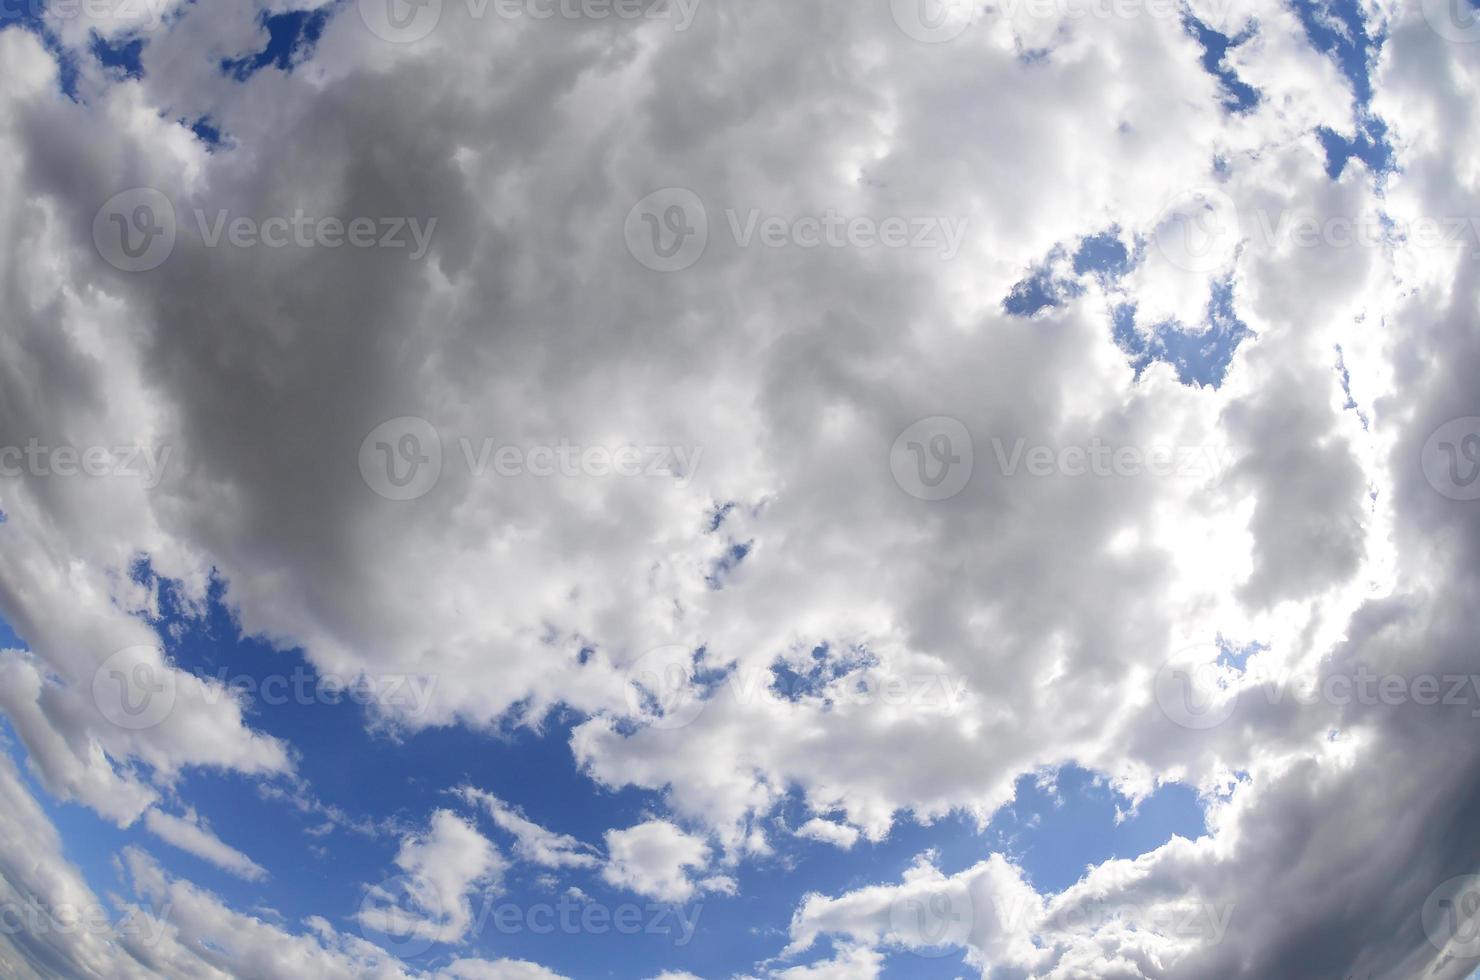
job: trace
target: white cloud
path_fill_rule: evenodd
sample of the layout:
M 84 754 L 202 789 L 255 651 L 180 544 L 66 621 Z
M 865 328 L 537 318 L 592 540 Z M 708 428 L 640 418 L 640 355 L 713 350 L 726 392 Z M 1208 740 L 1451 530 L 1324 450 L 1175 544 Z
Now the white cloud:
M 800 826 L 796 832 L 798 836 L 832 844 L 845 850 L 850 849 L 856 842 L 860 835 L 857 829 L 849 825 L 813 817 Z
M 517 858 L 547 867 L 593 867 L 600 863 L 600 859 L 592 847 L 569 835 L 555 833 L 530 821 L 513 808 L 491 794 L 469 786 L 462 786 L 456 792 L 465 802 L 482 807 L 499 827 L 515 837 L 514 853 Z
M 973 956 L 1076 975 L 1420 974 L 1436 956 L 1413 918 L 1436 881 L 1480 866 L 1460 828 L 1473 825 L 1474 721 L 1465 714 L 1271 702 L 1256 672 L 1326 675 L 1343 665 L 1468 674 L 1480 517 L 1427 484 L 1418 460 L 1430 433 L 1475 410 L 1477 267 L 1465 250 L 1261 240 L 1258 217 L 1421 219 L 1480 215 L 1480 175 L 1463 151 L 1480 137 L 1474 52 L 1437 35 L 1416 5 L 1374 8 L 1374 110 L 1387 122 L 1400 167 L 1378 188 L 1358 161 L 1330 180 L 1315 126 L 1355 131 L 1351 91 L 1286 7 L 1268 0 L 1235 11 L 1259 29 L 1229 61 L 1264 97 L 1247 115 L 1228 115 L 1181 19 L 981 17 L 947 45 L 904 37 L 883 4 L 835 5 L 822 14 L 765 0 L 735 8 L 705 4 L 688 32 L 611 24 L 614 33 L 479 21 L 455 3 L 426 43 L 395 46 L 372 36 L 348 4 L 335 9 L 312 63 L 238 83 L 219 71 L 221 53 L 260 49 L 263 29 L 253 5 L 194 6 L 148 39 L 141 80 L 111 83 L 93 58 L 77 58 L 78 100 L 58 94 L 56 59 L 25 31 L 0 31 L 8 84 L 0 95 L 0 248 L 6 328 L 0 335 L 0 443 L 170 446 L 161 482 L 23 475 L 0 482 L 0 610 L 29 648 L 0 654 L 0 703 L 46 790 L 128 825 L 193 766 L 261 776 L 291 772 L 289 746 L 252 728 L 233 698 L 151 653 L 138 659 L 177 691 L 167 718 L 137 731 L 110 721 L 91 684 L 115 650 L 160 645 L 147 621 L 159 598 L 129 576 L 140 554 L 199 611 L 216 573 L 243 628 L 335 672 L 424 672 L 440 679 L 424 712 L 380 704 L 372 720 L 390 726 L 537 722 L 559 702 L 589 716 L 572 738 L 579 765 L 602 784 L 662 792 L 665 818 L 608 835 L 607 881 L 670 900 L 735 885 L 709 865 L 765 850 L 765 821 L 791 796 L 879 841 L 902 815 L 991 817 L 1023 773 L 1077 761 L 1136 798 L 1179 778 L 1219 799 L 1208 839 L 1101 866 L 1045 910 L 1103 895 L 1233 903 L 1228 940 L 1210 951 L 1146 931 L 1062 929 L 1050 951 L 1021 950 L 1011 929 L 969 936 Z M 431 255 L 205 247 L 194 209 L 437 216 Z M 1185 387 L 1163 363 L 1135 377 L 1109 331 L 1113 310 L 1134 302 L 1142 331 L 1166 316 L 1200 322 L 1213 281 L 1228 277 L 1237 315 L 1252 328 L 1219 389 Z M 959 258 L 909 250 L 740 247 L 725 210 L 799 217 L 825 211 L 965 219 Z M 441 813 L 397 858 L 424 933 L 462 936 L 467 891 L 497 878 L 503 859 L 467 824 Z M 275 939 L 136 859 L 144 882 L 199 912 L 176 952 L 223 972 L 358 974 L 370 952 L 307 936 L 259 954 L 212 950 L 224 935 Z M 515 446 L 661 444 L 704 448 L 686 479 L 476 475 L 463 454 L 487 436 Z M 1226 479 L 1004 474 L 995 448 L 1020 438 L 1044 446 L 1192 447 L 1231 453 Z M 1219 638 L 1268 647 L 1235 682 L 1236 721 L 1199 733 L 1173 727 L 1154 700 L 1156 671 L 1174 652 Z M 1001 312 L 1007 289 L 1057 247 L 1111 227 L 1146 249 L 1136 271 L 1028 322 Z M 662 185 L 690 186 L 709 208 L 710 243 L 691 270 L 651 275 L 626 252 L 622 223 L 635 202 Z M 90 240 L 98 204 L 137 184 L 164 191 L 181 221 L 174 253 L 154 274 L 116 275 Z M 443 444 L 442 479 L 417 501 L 386 501 L 351 466 L 366 433 L 407 414 L 428 417 Z M 974 478 L 951 500 L 923 501 L 895 484 L 889 448 L 919 418 L 955 417 L 974 438 Z M 1157 247 L 1169 197 L 1213 183 L 1245 222 L 1211 269 L 1184 269 Z M 792 936 L 904 945 L 879 904 L 939 877 L 917 868 L 906 882 L 803 903 Z M 671 644 L 736 680 L 679 679 L 697 714 L 682 726 L 633 704 L 629 670 L 650 649 Z M 589 865 L 590 853 L 503 806 L 491 815 L 534 863 Z M 1020 890 L 997 856 L 956 877 L 965 889 Z M 208 115 L 233 142 L 209 153 L 178 121 Z M 61 955 L 105 974 L 109 955 L 86 943 Z M 89 22 L 54 20 L 63 43 L 86 45 Z M 768 695 L 778 660 L 808 683 Z M 742 563 L 715 575 L 735 545 L 750 546 Z M 1300 885 L 1264 895 L 1276 869 Z
M 832 959 L 811 964 L 783 969 L 772 974 L 776 980 L 871 980 L 879 976 L 885 958 L 876 951 L 861 947 L 853 947 L 842 950 Z
M 438 979 L 444 977 L 448 980 L 563 980 L 563 976 L 535 963 L 517 960 L 503 960 L 491 961 L 467 959 L 458 959 L 437 974 Z
M 0 752 L 0 812 L 4 812 L 5 834 L 0 836 L 0 904 L 7 912 L 7 927 L 0 935 L 0 971 L 8 976 L 55 975 L 146 977 L 151 973 L 118 942 L 124 930 L 137 930 L 143 942 L 156 941 L 160 932 L 149 918 L 117 914 L 91 891 L 81 873 L 66 860 L 60 835 L 27 790 L 8 753 Z M 107 923 L 107 925 L 78 928 L 78 923 Z
M 684 902 L 699 890 L 733 891 L 733 882 L 721 876 L 695 880 L 707 867 L 711 858 L 710 848 L 703 838 L 686 833 L 673 824 L 662 820 L 650 820 L 627 829 L 606 831 L 605 839 L 609 858 L 602 870 L 602 878 L 611 886 L 629 889 L 642 895 L 663 901 Z
M 392 936 L 421 938 L 446 943 L 461 941 L 473 923 L 472 896 L 487 888 L 497 887 L 507 862 L 494 846 L 469 823 L 446 809 L 432 813 L 427 832 L 403 839 L 393 862 L 402 873 L 368 887 L 366 899 L 355 917 L 362 926 Z
M 145 826 L 153 833 L 172 845 L 203 859 L 237 876 L 250 881 L 262 881 L 268 877 L 267 871 L 243 853 L 221 841 L 200 820 L 193 809 L 188 809 L 183 816 L 168 815 L 158 810 L 149 810 L 145 816 Z

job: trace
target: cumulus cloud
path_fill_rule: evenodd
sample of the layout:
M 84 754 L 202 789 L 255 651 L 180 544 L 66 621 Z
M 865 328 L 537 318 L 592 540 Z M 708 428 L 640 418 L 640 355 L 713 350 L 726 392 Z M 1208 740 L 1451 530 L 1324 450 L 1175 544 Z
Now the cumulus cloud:
M 472 896 L 487 888 L 495 888 L 508 863 L 491 842 L 481 835 L 471 823 L 444 809 L 433 812 L 427 832 L 403 838 L 393 863 L 402 872 L 382 882 L 370 884 L 356 919 L 361 925 L 381 933 L 451 943 L 464 938 L 473 922 Z
M 671 822 L 653 819 L 629 828 L 608 831 L 605 836 L 608 858 L 602 869 L 602 877 L 609 884 L 664 901 L 681 902 L 702 891 L 734 892 L 734 883 L 725 876 L 701 877 L 711 861 L 711 849 L 702 837 L 686 833 Z
M 0 705 L 42 787 L 252 879 L 261 868 L 161 801 L 195 767 L 256 779 L 294 775 L 292 746 L 262 731 L 232 694 L 171 660 L 158 626 L 163 588 L 188 616 L 202 616 L 215 586 L 244 633 L 303 653 L 319 672 L 435 677 L 426 701 L 375 700 L 367 720 L 382 731 L 543 725 L 557 706 L 579 718 L 570 742 L 579 769 L 606 788 L 651 790 L 662 812 L 605 836 L 605 857 L 481 790 L 462 790 L 534 865 L 599 869 L 606 883 L 666 902 L 737 889 L 739 862 L 767 854 L 781 805 L 800 800 L 802 837 L 843 846 L 886 839 L 900 819 L 992 818 L 1022 775 L 1073 763 L 1100 773 L 1134 802 L 1177 780 L 1203 793 L 1209 834 L 1099 865 L 1061 894 L 1038 893 L 1001 853 L 950 876 L 924 861 L 897 880 L 799 900 L 786 956 L 833 936 L 844 948 L 793 975 L 879 971 L 879 955 L 951 944 L 982 969 L 1048 977 L 1462 975 L 1474 965 L 1429 940 L 1421 911 L 1436 885 L 1477 869 L 1474 720 L 1467 705 L 1294 699 L 1291 678 L 1317 685 L 1364 670 L 1405 679 L 1473 674 L 1470 615 L 1480 577 L 1480 515 L 1434 454 L 1474 445 L 1442 428 L 1478 414 L 1480 274 L 1472 225 L 1459 243 L 1425 243 L 1422 224 L 1480 215 L 1480 175 L 1462 149 L 1480 138 L 1480 66 L 1433 22 L 1433 5 L 1367 5 L 1371 99 L 1312 43 L 1298 10 L 1270 0 L 1191 7 L 1238 41 L 1222 63 L 1258 96 L 1236 113 L 1183 17 L 1082 17 L 982 10 L 947 40 L 898 19 L 908 4 L 793 4 L 700 4 L 681 32 L 659 21 L 498 21 L 451 2 L 420 41 L 386 39 L 350 3 L 329 7 L 314 54 L 238 79 L 220 64 L 265 46 L 264 5 L 155 4 L 137 79 L 76 55 L 134 29 L 120 17 L 44 13 L 53 47 L 19 26 L 0 31 L 0 296 L 0 462 L 23 461 L 0 481 L 0 610 L 25 647 L 0 652 Z M 86 974 L 400 976 L 390 954 L 320 923 L 294 934 L 239 913 L 133 850 L 125 861 L 142 895 L 174 905 L 165 945 L 9 937 L 3 966 Z M 507 859 L 465 819 L 438 809 L 395 855 L 396 882 L 368 885 L 369 916 L 430 941 L 465 939 L 472 894 L 497 884 Z M 219 217 L 414 220 L 426 249 L 223 245 L 210 231 Z M 130 272 L 94 238 L 114 195 L 149 187 L 173 212 L 173 248 L 154 269 Z M 955 234 L 950 249 L 798 243 L 829 215 Z M 640 211 L 655 191 L 701 205 L 708 241 L 689 267 L 663 273 L 658 235 L 672 210 Z M 1353 138 L 1382 118 L 1397 168 L 1327 167 L 1330 136 Z M 1233 317 L 1248 330 L 1217 385 L 1190 383 L 1169 360 L 1204 356 Z M 16 850 L 2 871 L 13 893 L 89 900 L 76 873 L 33 874 Z M 6 829 L 54 863 L 61 845 L 16 780 Z M 1125 245 L 1128 271 L 1118 277 L 1075 269 L 1078 245 L 1105 233 Z M 1034 270 L 1060 282 L 1057 305 L 1017 317 L 1002 302 Z M 1166 698 L 1195 673 L 1220 679 L 1191 719 Z M 1215 911 L 1222 941 L 1167 925 L 1186 906 Z M 106 474 L 77 478 L 59 447 L 106 462 Z M 1173 335 L 1189 353 L 1131 364 Z M 1383 232 L 1365 245 L 1332 233 L 1365 223 Z M 459 962 L 464 975 L 539 966 Z M 212 147 L 189 129 L 200 118 L 224 134 Z

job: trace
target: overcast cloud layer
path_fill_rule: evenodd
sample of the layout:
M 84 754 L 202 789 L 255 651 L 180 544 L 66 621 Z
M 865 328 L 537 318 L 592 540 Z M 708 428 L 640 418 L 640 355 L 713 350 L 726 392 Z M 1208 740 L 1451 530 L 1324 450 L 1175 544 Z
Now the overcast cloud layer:
M 582 873 L 642 904 L 745 901 L 747 873 L 787 839 L 853 855 L 908 826 L 962 816 L 985 827 L 1029 777 L 1073 766 L 1096 773 L 1133 807 L 1171 783 L 1192 787 L 1205 807 L 1206 831 L 1098 863 L 1058 892 L 988 845 L 963 869 L 921 852 L 903 875 L 820 891 L 799 874 L 765 960 L 733 963 L 733 977 L 908 976 L 948 952 L 962 971 L 991 978 L 1467 978 L 1480 954 L 1480 675 L 1474 618 L 1480 586 L 1480 25 L 1467 0 L 1292 6 L 1267 0 L 942 4 L 929 0 L 526 2 L 50 2 L 0 24 L 0 616 L 17 638 L 1 655 L 0 896 L 10 909 L 107 909 L 83 929 L 0 922 L 4 976 L 540 978 L 560 974 L 519 957 L 470 955 L 482 901 L 526 868 L 564 894 Z M 649 792 L 654 805 L 587 840 L 547 827 L 484 786 L 428 785 L 389 825 L 321 803 L 298 769 L 304 745 L 265 730 L 248 693 L 166 655 L 171 627 L 220 603 L 244 635 L 307 658 L 315 700 L 348 686 L 363 704 L 364 752 L 456 727 L 495 740 L 569 719 L 567 765 L 601 793 Z M 246 781 L 322 820 L 326 865 L 354 834 L 383 841 L 387 858 L 356 904 L 297 919 L 227 899 L 169 863 L 182 854 L 217 868 L 246 891 L 298 873 L 220 835 L 182 786 L 193 772 Z M 113 857 L 117 884 L 90 882 L 55 815 L 75 808 L 151 836 Z M 312 32 L 258 64 L 275 24 Z M 1043 290 L 1036 312 L 1004 300 Z

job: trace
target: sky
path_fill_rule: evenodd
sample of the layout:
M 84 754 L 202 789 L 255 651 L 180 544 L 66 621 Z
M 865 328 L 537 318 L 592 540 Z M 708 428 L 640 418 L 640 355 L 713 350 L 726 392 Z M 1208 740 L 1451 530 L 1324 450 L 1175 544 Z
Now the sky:
M 0 15 L 0 977 L 694 980 L 1476 977 L 1480 958 L 1480 663 L 1473 620 L 1480 576 L 1480 17 L 1471 0 L 331 0 L 11 0 Z

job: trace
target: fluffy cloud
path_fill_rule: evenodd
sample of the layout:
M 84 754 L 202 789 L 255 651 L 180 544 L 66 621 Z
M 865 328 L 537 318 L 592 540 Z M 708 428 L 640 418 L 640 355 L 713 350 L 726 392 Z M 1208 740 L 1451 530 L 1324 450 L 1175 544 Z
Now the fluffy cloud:
M 833 844 L 845 850 L 850 849 L 859 838 L 859 831 L 851 826 L 813 817 L 797 829 L 797 836 L 822 841 Z
M 733 893 L 734 883 L 724 876 L 700 878 L 711 860 L 710 848 L 703 838 L 686 833 L 673 824 L 662 820 L 651 820 L 627 829 L 608 831 L 605 836 L 608 858 L 601 875 L 607 883 L 663 901 L 678 902 L 687 900 L 698 891 L 713 890 Z
M 1210 800 L 1210 836 L 1097 868 L 1063 895 L 1037 895 L 999 854 L 954 877 L 920 864 L 901 881 L 801 902 L 790 938 L 794 956 L 825 934 L 847 939 L 832 969 L 878 970 L 876 949 L 920 946 L 889 910 L 951 888 L 979 903 L 1019 895 L 1053 925 L 1050 948 L 984 919 L 958 941 L 978 965 L 1064 976 L 1280 976 L 1423 972 L 1436 957 L 1419 912 L 1435 884 L 1476 869 L 1473 718 L 1460 706 L 1298 704 L 1269 678 L 1470 673 L 1468 618 L 1480 569 L 1480 511 L 1434 488 L 1421 463 L 1433 432 L 1474 414 L 1480 270 L 1467 248 L 1432 247 L 1400 232 L 1371 247 L 1281 233 L 1296 216 L 1322 229 L 1382 218 L 1398 229 L 1480 213 L 1480 176 L 1459 148 L 1480 137 L 1474 52 L 1441 38 L 1416 5 L 1366 11 L 1382 44 L 1369 107 L 1308 40 L 1297 13 L 1271 1 L 1200 14 L 1250 36 L 1226 60 L 1260 100 L 1232 115 L 1183 20 L 983 13 L 945 44 L 912 39 L 885 4 L 700 6 L 686 31 L 661 22 L 497 21 L 450 2 L 426 39 L 399 45 L 370 31 L 355 4 L 332 8 L 313 59 L 237 81 L 219 64 L 265 44 L 259 6 L 178 5 L 142 48 L 143 77 L 123 81 L 81 58 L 68 99 L 56 57 L 29 32 L 1 30 L 0 247 L 6 327 L 0 335 L 0 445 L 149 450 L 157 466 L 80 480 L 32 464 L 0 483 L 0 610 L 28 648 L 0 653 L 0 703 L 45 789 L 253 875 L 247 858 L 154 807 L 191 766 L 257 777 L 292 773 L 291 747 L 255 730 L 233 696 L 169 662 L 154 627 L 161 578 L 198 612 L 216 579 L 243 628 L 338 674 L 411 672 L 439 679 L 428 704 L 376 703 L 371 721 L 392 729 L 539 723 L 560 703 L 585 717 L 571 739 L 578 765 L 601 784 L 658 791 L 671 814 L 607 835 L 606 881 L 666 901 L 735 885 L 710 865 L 764 852 L 776 807 L 795 794 L 808 812 L 801 833 L 843 844 L 957 811 L 988 820 L 1022 774 L 1072 762 L 1105 774 L 1133 800 L 1180 779 Z M 131 854 L 141 890 L 191 911 L 147 970 L 355 976 L 401 968 L 337 932 L 288 940 Z M 454 941 L 469 929 L 468 893 L 497 880 L 505 861 L 471 824 L 443 810 L 396 855 L 412 933 Z M 220 215 L 436 220 L 429 250 L 211 245 L 209 226 Z M 1220 291 L 1249 331 L 1219 387 L 1185 385 L 1165 362 L 1133 370 L 1111 327 L 1133 305 L 1132 343 L 1175 320 L 1196 335 Z M 958 250 L 743 244 L 745 221 L 828 214 L 965 228 Z M 174 250 L 156 270 L 122 273 L 94 248 L 94 217 L 115 193 L 147 185 L 172 202 Z M 624 229 L 635 205 L 660 187 L 686 187 L 704 204 L 710 241 L 690 269 L 646 269 Z M 1002 299 L 1034 267 L 1069 278 L 1079 242 L 1109 229 L 1131 248 L 1134 268 L 1122 278 L 1081 275 L 1063 304 L 1028 319 L 1004 313 Z M 1108 902 L 1235 909 L 1220 945 L 1067 913 Z M 1193 649 L 1193 666 L 1221 672 L 1221 726 L 1179 728 L 1155 695 L 1161 666 Z M 970 433 L 972 478 L 937 501 L 908 475 L 938 432 L 895 443 L 920 420 L 946 417 Z M 1356 159 L 1331 178 L 1317 127 L 1353 137 L 1369 111 L 1385 119 L 1399 168 L 1379 181 Z M 592 852 L 469 790 L 529 862 L 592 867 Z M 1170 450 L 1173 472 L 1085 474 L 1063 452 Z M 117 950 L 38 943 L 7 957 L 107 973 Z M 374 470 L 436 451 L 441 469 L 416 499 L 400 499 Z M 45 15 L 62 46 L 128 31 L 117 18 L 69 19 Z M 116 710 L 150 684 L 173 693 L 164 717 L 138 728 Z M 667 475 L 623 476 L 583 452 L 629 448 Z M 579 446 L 576 468 L 539 477 L 529 463 Z M 178 122 L 206 117 L 226 136 L 210 149 Z M 1213 220 L 1213 242 L 1178 253 L 1177 236 Z M 52 852 L 30 808 L 12 820 Z M 674 649 L 653 690 L 645 657 Z M 17 894 L 60 887 L 15 872 Z
M 496 887 L 508 862 L 474 826 L 446 809 L 433 812 L 427 832 L 403 839 L 393 862 L 403 873 L 368 887 L 366 898 L 356 917 L 361 926 L 389 935 L 449 943 L 463 939 L 473 922 L 472 896 L 489 887 Z

